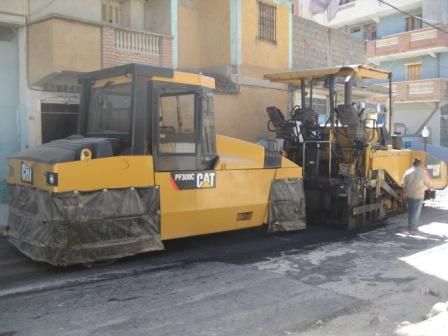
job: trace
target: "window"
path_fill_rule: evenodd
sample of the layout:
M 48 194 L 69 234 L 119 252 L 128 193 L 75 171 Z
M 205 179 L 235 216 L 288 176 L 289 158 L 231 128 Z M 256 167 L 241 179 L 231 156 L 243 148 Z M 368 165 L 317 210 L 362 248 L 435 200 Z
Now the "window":
M 354 26 L 356 27 L 351 27 L 350 30 L 350 34 L 352 34 L 357 33 L 361 31 L 361 27 L 359 26 Z
M 405 18 L 406 22 L 406 31 L 410 31 L 423 28 L 422 27 L 422 20 L 418 18 L 422 16 L 421 14 L 418 14 L 414 16 L 409 16 Z
M 121 20 L 121 15 L 120 2 L 115 0 L 116 1 L 110 0 L 104 0 L 102 3 L 102 20 L 109 23 L 116 24 L 120 24 Z
M 262 41 L 270 42 L 271 43 L 276 44 L 276 6 L 267 3 L 263 1 L 259 0 L 258 3 L 259 12 L 258 27 L 258 39 Z
M 181 153 L 184 154 L 192 154 L 196 153 L 195 124 L 195 94 L 192 93 L 180 94 L 162 95 L 160 98 L 159 131 L 159 152 L 167 154 Z
M 131 83 L 112 85 L 111 86 L 108 81 L 103 87 L 97 87 L 92 89 L 88 123 L 88 135 L 96 135 L 126 137 L 128 136 L 130 127 L 131 89 Z
M 421 63 L 418 63 L 414 64 L 410 64 L 406 65 L 407 69 L 407 80 L 417 80 L 421 79 Z
M 364 40 L 370 40 L 368 41 L 375 40 L 376 40 L 377 36 L 377 27 L 376 23 L 372 23 L 370 24 L 366 24 L 364 27 Z

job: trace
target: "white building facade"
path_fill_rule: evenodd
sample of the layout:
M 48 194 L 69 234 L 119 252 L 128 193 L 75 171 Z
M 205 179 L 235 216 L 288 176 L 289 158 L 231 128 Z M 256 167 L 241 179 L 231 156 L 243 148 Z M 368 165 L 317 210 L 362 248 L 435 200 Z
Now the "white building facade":
M 300 15 L 333 28 L 342 30 L 366 42 L 367 62 L 393 72 L 393 97 L 392 132 L 397 132 L 407 136 L 407 141 L 421 141 L 421 131 L 426 126 L 430 131 L 429 142 L 434 145 L 448 147 L 448 7 L 448 0 L 341 0 L 337 15 L 330 20 L 328 13 L 314 15 L 309 11 L 310 0 L 297 0 L 295 4 Z

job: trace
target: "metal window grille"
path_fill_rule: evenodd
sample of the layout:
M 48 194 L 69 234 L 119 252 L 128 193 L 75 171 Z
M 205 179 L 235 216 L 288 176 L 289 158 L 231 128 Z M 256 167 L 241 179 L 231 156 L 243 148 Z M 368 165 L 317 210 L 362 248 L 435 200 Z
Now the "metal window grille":
M 271 43 L 276 44 L 276 19 L 277 10 L 276 6 L 265 2 L 260 0 L 258 2 L 259 13 L 258 24 L 258 39 L 262 41 L 270 42 Z

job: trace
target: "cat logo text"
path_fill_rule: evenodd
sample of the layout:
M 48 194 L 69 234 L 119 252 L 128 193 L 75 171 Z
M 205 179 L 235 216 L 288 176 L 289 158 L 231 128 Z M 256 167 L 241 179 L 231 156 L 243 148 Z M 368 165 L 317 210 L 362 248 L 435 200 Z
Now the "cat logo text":
M 174 189 L 179 190 L 204 189 L 210 189 L 216 187 L 216 171 L 202 171 L 200 172 L 181 172 L 171 173 L 170 179 L 172 185 Z

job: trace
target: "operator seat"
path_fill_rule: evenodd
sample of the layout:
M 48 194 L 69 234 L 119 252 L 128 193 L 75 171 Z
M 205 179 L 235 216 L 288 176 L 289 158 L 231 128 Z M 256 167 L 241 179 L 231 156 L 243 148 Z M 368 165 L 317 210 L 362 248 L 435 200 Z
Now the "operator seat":
M 294 129 L 296 128 L 296 124 L 294 121 L 290 121 L 286 120 L 283 114 L 280 109 L 275 106 L 269 106 L 266 110 L 269 117 L 268 130 L 276 133 L 276 137 L 279 139 L 283 139 L 287 140 L 291 138 L 294 134 Z M 273 127 L 272 129 L 271 124 Z

